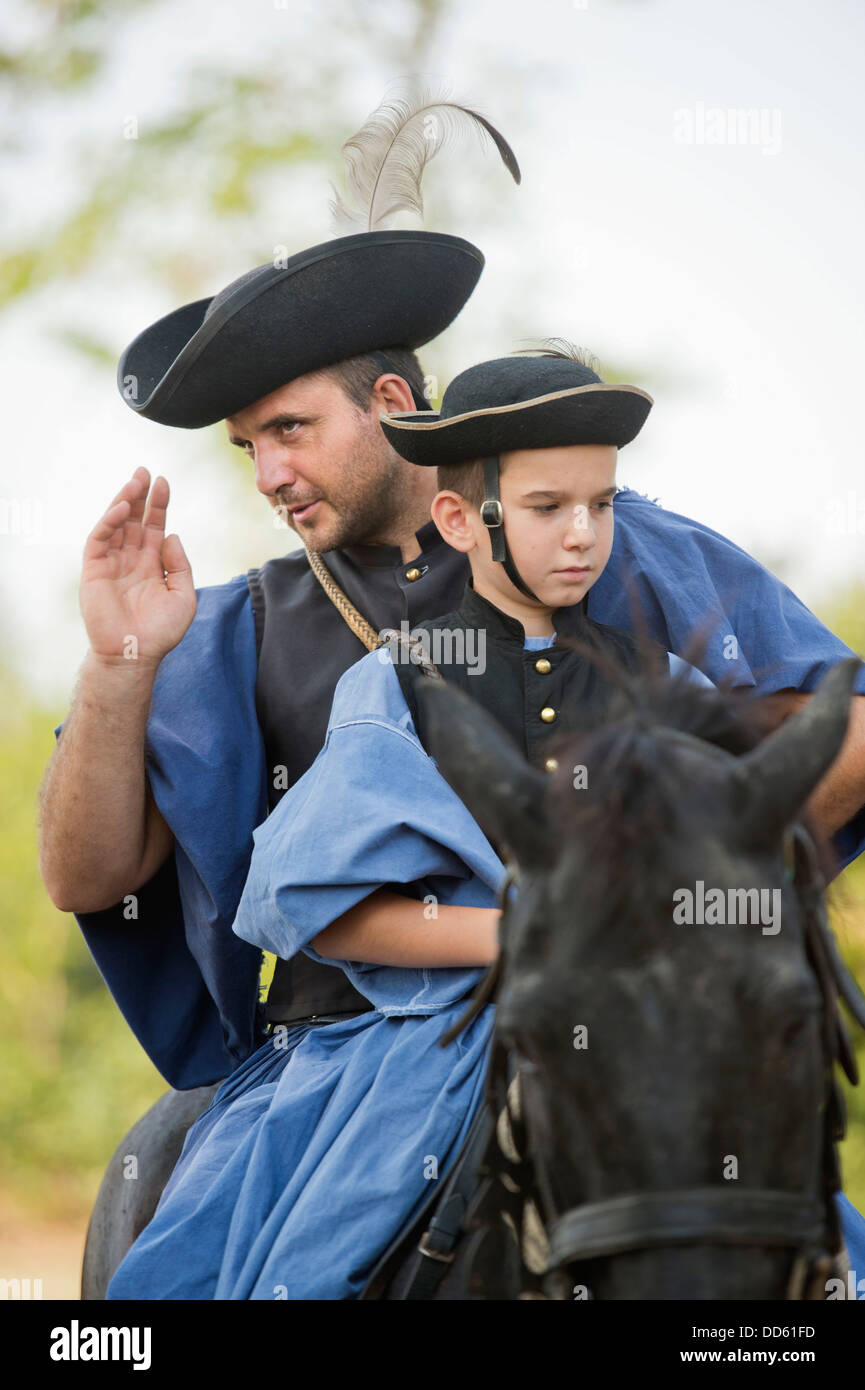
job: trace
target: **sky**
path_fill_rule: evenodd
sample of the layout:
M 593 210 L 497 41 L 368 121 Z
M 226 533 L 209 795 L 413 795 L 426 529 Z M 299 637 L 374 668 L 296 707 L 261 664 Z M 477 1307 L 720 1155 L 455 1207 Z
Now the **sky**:
M 446 379 L 469 364 L 550 335 L 569 337 L 654 396 L 654 407 L 641 437 L 620 455 L 619 480 L 720 531 L 768 566 L 814 608 L 865 574 L 865 492 L 862 443 L 856 432 L 862 377 L 863 223 L 864 8 L 855 0 L 729 0 L 721 6 L 678 0 L 474 0 L 455 5 L 421 74 L 494 119 L 516 149 L 524 176 L 518 190 L 488 152 L 445 150 L 430 169 L 426 187 L 427 226 L 467 237 L 483 248 L 487 264 L 479 286 L 457 323 L 422 355 L 428 370 Z M 87 645 L 75 598 L 84 537 L 139 463 L 170 478 L 170 527 L 183 538 L 197 585 L 218 583 L 296 544 L 292 534 L 274 529 L 269 504 L 227 460 L 218 425 L 203 431 L 174 431 L 139 419 L 120 401 L 112 371 L 76 355 L 56 340 L 57 323 L 88 325 L 119 350 L 147 324 L 176 305 L 167 286 L 140 274 L 132 238 L 80 280 L 56 282 L 0 316 L 4 419 L 9 427 L 0 470 L 0 633 L 5 657 L 38 696 L 64 703 Z M 120 23 L 107 71 L 84 97 L 45 101 L 0 154 L 6 241 L 51 225 L 76 194 L 73 150 L 98 149 L 131 112 L 146 125 L 178 100 L 192 65 L 243 71 L 272 63 L 308 76 L 323 54 L 351 53 L 350 16 L 372 31 L 371 59 L 348 66 L 338 102 L 350 136 L 402 72 L 390 57 L 403 15 L 399 0 L 364 5 L 174 1 L 154 4 Z M 219 249 L 212 292 L 266 257 L 275 240 L 297 250 L 329 236 L 327 178 L 338 172 L 338 149 L 330 171 L 294 170 L 253 216 L 246 239 Z M 147 213 L 178 255 L 201 234 L 179 180 L 175 196 Z M 11 5 L 3 42 L 25 43 L 34 21 Z M 303 119 L 316 123 L 315 98 L 306 102 Z

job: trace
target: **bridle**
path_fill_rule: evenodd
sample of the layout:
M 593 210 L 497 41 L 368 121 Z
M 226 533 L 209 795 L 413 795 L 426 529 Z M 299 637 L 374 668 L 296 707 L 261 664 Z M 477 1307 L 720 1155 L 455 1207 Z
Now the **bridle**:
M 785 849 L 802 915 L 806 953 L 822 996 L 822 1043 L 825 1083 L 823 1145 L 820 1166 L 820 1190 L 809 1194 L 715 1186 L 628 1193 L 556 1212 L 543 1156 L 537 1152 L 525 1123 L 519 1092 L 521 1071 L 531 1068 L 494 1033 L 486 1096 L 498 1120 L 481 1169 L 489 1184 L 485 1211 L 502 1214 L 520 1241 L 527 1286 L 520 1297 L 572 1298 L 568 1266 L 634 1251 L 698 1245 L 741 1246 L 787 1249 L 792 1253 L 786 1299 L 824 1299 L 825 1284 L 844 1245 L 833 1196 L 842 1185 L 836 1144 L 846 1132 L 843 1100 L 834 1067 L 838 1061 L 852 1085 L 859 1081 L 855 1057 L 837 1001 L 843 999 L 859 1025 L 865 1028 L 865 999 L 840 957 L 826 914 L 824 882 L 813 841 L 804 826 L 797 824 L 788 829 Z M 448 1042 L 486 1003 L 495 1002 L 504 973 L 504 950 L 483 979 L 469 1011 L 442 1041 Z M 547 1250 L 528 1265 L 520 1234 L 525 1230 L 527 1204 L 539 1215 Z M 511 866 L 498 894 L 503 928 L 518 874 Z

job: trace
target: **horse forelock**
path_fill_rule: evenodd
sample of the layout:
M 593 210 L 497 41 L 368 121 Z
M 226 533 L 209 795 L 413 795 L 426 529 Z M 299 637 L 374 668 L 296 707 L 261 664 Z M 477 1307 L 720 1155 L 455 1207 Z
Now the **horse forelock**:
M 672 877 L 690 863 L 697 878 L 706 846 L 712 840 L 719 848 L 732 839 L 736 824 L 728 799 L 712 800 L 712 788 L 724 781 L 718 750 L 736 759 L 750 752 L 776 726 L 778 716 L 750 693 L 697 684 L 685 674 L 661 675 L 646 653 L 636 674 L 607 652 L 571 642 L 603 670 L 613 688 L 605 710 L 585 717 L 578 732 L 563 735 L 549 746 L 559 765 L 548 792 L 549 819 L 561 846 L 559 871 L 575 883 L 587 935 L 613 921 L 648 915 L 652 894 L 663 895 Z M 828 871 L 832 857 L 831 846 L 814 835 L 824 869 Z

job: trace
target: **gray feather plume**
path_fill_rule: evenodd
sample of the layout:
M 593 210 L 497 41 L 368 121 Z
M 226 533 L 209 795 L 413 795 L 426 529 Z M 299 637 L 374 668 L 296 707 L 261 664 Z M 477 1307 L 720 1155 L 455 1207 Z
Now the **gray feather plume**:
M 576 345 L 571 341 L 563 337 L 558 336 L 545 338 L 540 346 L 531 346 L 524 349 L 515 350 L 514 355 L 534 355 L 558 358 L 570 359 L 600 375 L 600 363 L 598 358 L 588 350 Z
M 516 157 L 501 133 L 479 112 L 423 90 L 415 94 L 385 100 L 358 131 L 344 145 L 348 202 L 336 190 L 330 205 L 336 229 L 343 233 L 384 230 L 395 215 L 403 210 L 423 216 L 421 181 L 425 166 L 445 144 L 472 129 L 485 141 L 490 138 L 517 185 L 522 180 Z

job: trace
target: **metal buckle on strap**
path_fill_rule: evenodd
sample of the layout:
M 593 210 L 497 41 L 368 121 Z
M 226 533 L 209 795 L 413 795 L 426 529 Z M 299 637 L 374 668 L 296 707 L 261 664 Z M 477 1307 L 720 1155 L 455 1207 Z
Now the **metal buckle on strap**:
M 503 525 L 503 510 L 500 500 L 487 498 L 482 505 L 480 513 L 483 523 L 488 527 L 497 527 Z
M 437 1261 L 444 1263 L 451 1263 L 455 1257 L 454 1251 L 448 1253 L 439 1251 L 429 1248 L 427 1242 L 430 1235 L 430 1229 L 427 1229 L 423 1234 L 417 1247 L 420 1254 Z

